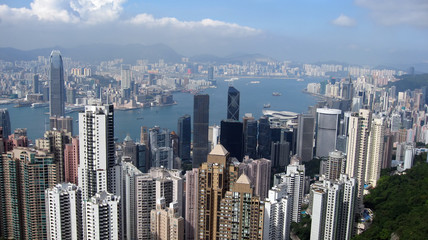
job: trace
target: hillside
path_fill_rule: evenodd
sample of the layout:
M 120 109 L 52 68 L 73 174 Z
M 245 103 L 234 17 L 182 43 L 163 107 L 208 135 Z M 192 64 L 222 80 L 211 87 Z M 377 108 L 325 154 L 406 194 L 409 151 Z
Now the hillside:
M 420 88 L 423 86 L 428 86 L 428 74 L 420 74 L 416 75 L 404 75 L 399 77 L 400 81 L 392 82 L 388 84 L 388 87 L 392 86 L 396 86 L 398 92 L 406 91 L 408 89 L 412 90 Z
M 366 232 L 354 238 L 355 240 L 368 239 L 390 239 L 393 234 L 404 240 L 421 239 L 428 239 L 428 221 L 426 221 L 426 214 L 428 211 L 428 166 L 425 155 L 423 161 L 420 156 L 416 156 L 421 160 L 411 169 L 407 171 L 405 175 L 382 176 L 377 185 L 365 199 L 365 206 L 372 209 L 375 215 L 372 225 Z

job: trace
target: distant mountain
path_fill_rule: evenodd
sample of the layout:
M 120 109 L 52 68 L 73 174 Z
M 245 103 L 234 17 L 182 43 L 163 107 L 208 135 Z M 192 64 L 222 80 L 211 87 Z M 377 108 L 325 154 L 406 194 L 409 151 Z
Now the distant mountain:
M 44 56 L 48 57 L 53 49 L 59 49 L 64 57 L 69 57 L 75 60 L 92 63 L 120 58 L 123 58 L 125 63 L 135 63 L 136 60 L 141 59 L 146 59 L 153 62 L 162 59 L 168 62 L 177 62 L 181 61 L 182 56 L 169 47 L 163 44 L 147 45 L 136 44 L 126 45 L 102 44 L 94 44 L 90 45 L 86 45 L 70 48 L 57 47 L 31 50 L 22 50 L 11 48 L 0 48 L 0 59 L 7 61 L 26 60 L 35 60 L 39 56 Z
M 276 60 L 272 58 L 264 55 L 258 54 L 248 54 L 238 53 L 236 54 L 231 55 L 224 57 L 220 57 L 208 54 L 197 55 L 190 58 L 193 62 L 208 63 L 218 64 L 227 63 L 237 63 L 241 64 L 247 62 L 265 62 L 272 61 Z

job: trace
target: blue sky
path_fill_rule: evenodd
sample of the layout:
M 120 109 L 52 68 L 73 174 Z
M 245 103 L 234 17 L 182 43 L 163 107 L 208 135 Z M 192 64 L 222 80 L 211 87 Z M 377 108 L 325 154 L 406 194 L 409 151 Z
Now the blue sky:
M 428 62 L 428 1 L 424 0 L 293 0 L 239 0 L 197 1 L 127 0 L 1 0 L 0 5 L 0 30 L 3 34 L 0 40 L 0 47 L 14 47 L 22 49 L 57 46 L 73 46 L 96 43 L 111 43 L 126 44 L 135 43 L 148 44 L 163 43 L 170 46 L 183 55 L 212 54 L 223 56 L 239 52 L 244 53 L 260 53 L 282 60 L 311 61 L 325 61 L 330 60 L 364 64 L 413 63 Z

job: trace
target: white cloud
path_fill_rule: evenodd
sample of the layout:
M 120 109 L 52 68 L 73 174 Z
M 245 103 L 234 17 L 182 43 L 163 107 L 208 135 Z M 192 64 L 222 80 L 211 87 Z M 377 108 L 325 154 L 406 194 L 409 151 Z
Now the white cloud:
M 232 33 L 241 35 L 253 35 L 261 33 L 261 31 L 254 28 L 239 25 L 234 23 L 230 23 L 209 19 L 204 19 L 200 21 L 181 21 L 176 18 L 168 17 L 156 18 L 149 14 L 140 14 L 128 21 L 133 24 L 148 27 L 168 27 L 177 28 L 183 30 L 191 30 L 203 28 L 217 29 L 221 29 L 220 34 L 227 34 Z
M 41 21 L 52 22 L 75 23 L 83 22 L 91 24 L 116 20 L 119 16 L 122 10 L 122 3 L 126 0 L 35 0 L 30 3 L 30 8 L 11 8 L 6 5 L 0 5 L 0 18 L 4 21 L 13 21 L 20 20 L 37 19 Z
M 347 27 L 351 27 L 356 25 L 356 21 L 353 19 L 343 14 L 340 15 L 340 16 L 332 21 L 333 24 L 338 26 Z
M 424 0 L 355 0 L 355 3 L 360 6 L 369 9 L 373 18 L 380 24 L 389 26 L 391 25 L 406 24 L 415 26 L 420 27 L 428 27 L 428 1 Z

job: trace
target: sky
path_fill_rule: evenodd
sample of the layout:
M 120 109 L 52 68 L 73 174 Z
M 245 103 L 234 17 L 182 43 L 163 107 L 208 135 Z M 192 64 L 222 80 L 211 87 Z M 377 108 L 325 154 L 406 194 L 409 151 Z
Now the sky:
M 0 0 L 0 47 L 12 47 L 24 50 L 57 46 L 66 47 L 76 47 L 88 44 L 110 43 L 123 45 L 137 43 L 147 45 L 162 43 L 171 47 L 180 54 L 187 56 L 193 56 L 201 54 L 211 54 L 222 57 L 242 53 L 257 53 L 267 55 L 279 60 L 288 60 L 302 62 L 332 61 L 372 65 L 428 63 L 428 0 L 422 0 L 226 0 L 208 1 L 198 0 L 173 1 L 169 0 L 14 0 Z

